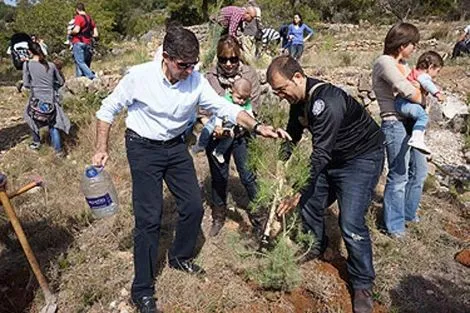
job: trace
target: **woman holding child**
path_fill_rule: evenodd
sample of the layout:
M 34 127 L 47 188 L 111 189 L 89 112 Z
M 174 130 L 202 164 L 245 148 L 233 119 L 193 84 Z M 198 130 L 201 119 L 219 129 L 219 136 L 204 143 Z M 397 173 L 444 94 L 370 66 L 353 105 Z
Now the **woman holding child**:
M 384 53 L 374 63 L 372 76 L 373 88 L 379 104 L 382 121 L 382 129 L 386 138 L 386 149 L 388 165 L 388 172 L 384 195 L 384 221 L 387 232 L 394 238 L 402 238 L 405 234 L 405 221 L 412 221 L 417 222 L 418 218 L 416 214 L 420 200 L 423 186 L 427 173 L 427 164 L 425 155 L 418 150 L 409 146 L 410 130 L 409 124 L 413 127 L 414 121 L 405 118 L 396 111 L 395 102 L 397 95 L 414 103 L 422 103 L 422 96 L 419 88 L 411 83 L 406 77 L 411 72 L 405 62 L 414 52 L 420 37 L 418 29 L 412 24 L 400 23 L 393 26 L 386 35 L 384 46 Z
M 216 125 L 213 133 L 216 140 L 210 140 L 206 148 L 206 152 L 210 168 L 212 192 L 212 213 L 213 223 L 209 236 L 217 236 L 224 224 L 227 211 L 226 207 L 230 157 L 233 155 L 240 179 L 248 194 L 249 199 L 253 200 L 256 196 L 257 188 L 255 175 L 247 167 L 247 144 L 250 134 L 244 130 L 226 133 L 220 125 Z M 255 113 L 260 104 L 260 86 L 258 76 L 255 70 L 241 61 L 241 48 L 238 42 L 234 37 L 227 35 L 221 37 L 217 46 L 217 64 L 205 75 L 211 85 L 219 95 L 224 96 L 230 101 L 240 105 L 249 110 L 251 101 L 251 108 Z M 256 231 L 261 231 L 263 211 L 255 214 L 249 214 L 251 223 Z M 219 145 L 226 139 L 225 135 L 233 137 L 229 146 L 224 148 L 224 154 L 218 154 Z M 209 121 L 206 117 L 202 119 L 204 125 Z

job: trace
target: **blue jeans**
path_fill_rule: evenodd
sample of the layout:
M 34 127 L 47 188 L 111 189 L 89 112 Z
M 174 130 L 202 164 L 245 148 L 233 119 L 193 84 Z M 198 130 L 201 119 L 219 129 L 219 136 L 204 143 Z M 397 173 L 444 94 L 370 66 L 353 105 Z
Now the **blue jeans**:
M 90 67 L 91 63 L 91 54 L 90 45 L 81 42 L 73 44 L 72 50 L 75 64 L 76 68 L 76 77 L 85 76 L 90 79 L 95 79 L 95 74 L 91 71 Z
M 193 258 L 203 216 L 203 210 L 201 194 L 193 162 L 182 139 L 168 144 L 161 144 L 149 141 L 135 134 L 126 132 L 126 146 L 132 181 L 132 191 L 133 211 L 135 219 L 134 238 L 134 264 L 135 274 L 132 286 L 132 297 L 134 301 L 144 296 L 153 296 L 155 291 L 154 284 L 157 271 L 157 259 L 164 201 L 163 192 L 163 181 L 165 181 L 176 202 L 178 214 L 174 239 L 168 254 L 169 263 L 174 265 L 179 261 L 186 261 Z
M 415 122 L 413 127 L 413 131 L 414 130 L 424 131 L 428 123 L 428 115 L 423 107 L 419 104 L 411 102 L 405 98 L 397 97 L 395 101 L 395 108 L 398 113 L 403 116 L 408 118 L 412 118 Z
M 405 221 L 410 221 L 415 219 L 422 192 L 423 187 L 427 174 L 427 164 L 425 155 L 415 149 L 408 147 L 409 136 L 402 121 L 392 120 L 390 121 L 383 121 L 381 127 L 386 139 L 386 149 L 389 172 L 388 170 L 387 180 L 384 193 L 384 222 L 386 230 L 391 234 L 402 233 L 405 231 Z
M 50 139 L 52 146 L 56 152 L 61 152 L 62 150 L 61 140 L 60 133 L 59 129 L 49 126 L 49 131 Z M 40 143 L 40 137 L 39 133 L 32 132 L 33 142 L 38 143 Z
M 337 199 L 340 211 L 339 224 L 348 253 L 347 267 L 349 276 L 354 289 L 368 289 L 372 287 L 375 276 L 372 259 L 373 255 L 371 241 L 365 218 L 379 177 L 383 169 L 384 157 L 383 147 L 364 154 L 339 164 L 328 165 L 319 175 L 317 181 L 312 183 L 302 196 L 299 204 L 302 219 L 305 230 L 313 233 L 318 243 L 313 252 L 322 253 L 326 247 L 326 241 L 324 217 L 326 209 Z
M 224 155 L 225 162 L 221 164 L 215 159 L 212 153 L 219 143 L 219 140 L 215 140 L 210 143 L 207 148 L 206 151 L 210 168 L 212 191 L 212 201 L 215 206 L 222 207 L 226 206 L 230 158 L 233 153 L 235 163 L 240 179 L 248 194 L 248 197 L 251 201 L 255 199 L 257 191 L 256 178 L 253 172 L 248 169 L 247 164 L 248 153 L 247 146 L 247 136 L 243 136 L 233 140 L 232 144 Z
M 289 47 L 289 53 L 294 59 L 299 60 L 301 57 L 303 53 L 304 46 L 301 44 L 294 44 Z

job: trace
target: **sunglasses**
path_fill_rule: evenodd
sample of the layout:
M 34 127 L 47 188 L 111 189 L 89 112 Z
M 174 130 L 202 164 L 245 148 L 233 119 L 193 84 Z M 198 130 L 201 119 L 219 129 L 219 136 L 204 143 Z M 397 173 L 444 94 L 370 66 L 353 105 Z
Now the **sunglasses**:
M 191 68 L 193 68 L 198 64 L 199 60 L 198 60 L 194 62 L 175 62 L 179 69 L 184 70 Z
M 239 57 L 235 57 L 237 56 L 233 57 L 228 57 L 230 58 L 224 57 L 218 57 L 218 62 L 222 64 L 226 64 L 229 60 L 231 64 L 234 64 L 239 62 Z

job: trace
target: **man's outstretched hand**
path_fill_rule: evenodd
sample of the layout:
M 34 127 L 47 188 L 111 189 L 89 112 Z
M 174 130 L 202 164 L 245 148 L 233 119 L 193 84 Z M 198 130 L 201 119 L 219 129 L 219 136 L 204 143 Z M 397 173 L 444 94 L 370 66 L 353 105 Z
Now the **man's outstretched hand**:
M 280 128 L 274 129 L 275 128 L 269 125 L 261 125 L 256 128 L 256 133 L 264 137 L 269 138 L 281 138 L 290 141 L 292 140 L 291 136 L 284 130 Z

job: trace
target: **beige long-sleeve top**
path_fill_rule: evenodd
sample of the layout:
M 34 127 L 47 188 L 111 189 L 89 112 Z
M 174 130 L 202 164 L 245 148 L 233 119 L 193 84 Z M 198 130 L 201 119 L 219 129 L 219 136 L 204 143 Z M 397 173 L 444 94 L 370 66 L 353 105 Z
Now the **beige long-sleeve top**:
M 380 109 L 381 115 L 388 113 L 396 113 L 394 104 L 395 98 L 398 95 L 408 99 L 413 102 L 418 103 L 422 102 L 419 89 L 414 87 L 409 80 L 407 80 L 406 76 L 401 73 L 398 67 L 398 62 L 394 57 L 387 55 L 382 55 L 377 58 L 373 65 L 372 78 L 372 87 L 375 93 Z

